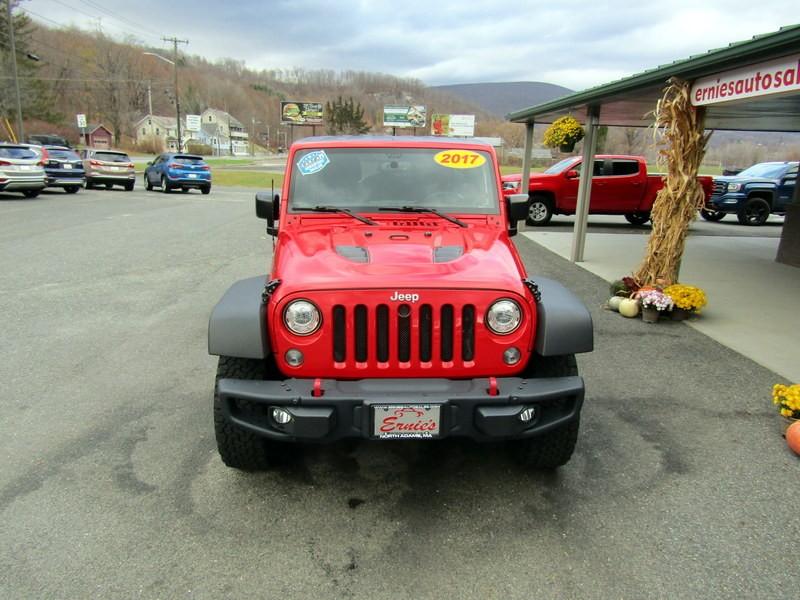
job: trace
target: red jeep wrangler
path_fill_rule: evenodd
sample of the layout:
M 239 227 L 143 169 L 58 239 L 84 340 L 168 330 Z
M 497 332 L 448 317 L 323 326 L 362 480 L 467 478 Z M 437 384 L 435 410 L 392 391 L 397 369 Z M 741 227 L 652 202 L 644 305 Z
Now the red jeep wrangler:
M 556 281 L 528 277 L 510 236 L 516 234 L 516 222 L 526 217 L 527 194 L 504 198 L 494 150 L 488 145 L 469 141 L 408 137 L 322 137 L 306 139 L 290 147 L 282 195 L 256 195 L 256 215 L 267 220 L 267 232 L 277 238 L 270 275 L 241 280 L 228 290 L 212 312 L 209 325 L 209 353 L 220 356 L 214 398 L 214 423 L 219 452 L 226 465 L 245 470 L 260 469 L 299 442 L 327 442 L 343 438 L 390 439 L 430 439 L 464 436 L 480 441 L 510 440 L 522 462 L 537 468 L 555 468 L 569 461 L 576 442 L 584 388 L 573 355 L 593 350 L 592 318 L 581 302 Z

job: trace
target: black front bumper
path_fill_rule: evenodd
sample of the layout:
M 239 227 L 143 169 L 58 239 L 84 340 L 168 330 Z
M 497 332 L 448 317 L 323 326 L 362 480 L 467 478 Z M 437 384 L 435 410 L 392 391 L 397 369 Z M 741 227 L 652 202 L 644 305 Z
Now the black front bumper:
M 496 395 L 490 395 L 491 380 L 487 378 L 466 380 L 430 379 L 370 379 L 354 381 L 320 380 L 321 397 L 313 395 L 315 380 L 303 379 L 264 381 L 222 379 L 218 380 L 218 394 L 224 418 L 233 424 L 267 438 L 286 441 L 332 441 L 344 438 L 378 439 L 373 435 L 373 406 L 439 405 L 440 409 L 440 437 L 467 437 L 481 441 L 532 437 L 577 419 L 583 402 L 584 386 L 582 378 L 576 377 L 525 379 L 512 377 L 496 379 Z M 273 407 L 283 408 L 292 415 L 292 421 L 282 426 L 271 417 Z M 533 407 L 535 416 L 530 422 L 524 422 L 519 418 L 523 409 Z

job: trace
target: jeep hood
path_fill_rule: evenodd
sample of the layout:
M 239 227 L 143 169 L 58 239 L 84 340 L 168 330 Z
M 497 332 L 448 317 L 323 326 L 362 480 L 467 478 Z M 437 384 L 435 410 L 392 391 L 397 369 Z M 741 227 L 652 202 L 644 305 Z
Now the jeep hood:
M 307 290 L 357 288 L 429 288 L 497 289 L 524 294 L 523 270 L 509 239 L 501 227 L 499 216 L 490 216 L 491 225 L 470 220 L 468 228 L 435 223 L 434 227 L 414 226 L 368 226 L 341 224 L 305 228 L 292 232 L 281 232 L 273 266 L 272 277 L 283 280 L 280 290 L 281 295 Z

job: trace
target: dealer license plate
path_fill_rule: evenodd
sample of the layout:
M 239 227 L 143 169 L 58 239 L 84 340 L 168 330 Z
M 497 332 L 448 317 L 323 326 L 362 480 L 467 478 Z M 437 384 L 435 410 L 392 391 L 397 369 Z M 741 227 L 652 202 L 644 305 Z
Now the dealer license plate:
M 67 163 L 66 163 L 62 165 L 63 170 L 64 169 L 72 169 L 72 165 Z
M 410 438 L 425 439 L 440 437 L 440 406 L 436 405 L 375 405 L 373 409 L 373 435 L 382 439 L 406 439 Z
M 193 174 L 193 173 L 188 175 L 189 178 L 197 178 L 197 174 Z

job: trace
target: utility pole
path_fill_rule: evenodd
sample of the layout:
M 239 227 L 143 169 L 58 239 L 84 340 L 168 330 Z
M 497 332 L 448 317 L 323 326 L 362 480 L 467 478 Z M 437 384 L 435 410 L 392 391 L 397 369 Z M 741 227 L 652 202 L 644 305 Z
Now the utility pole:
M 151 80 L 148 80 L 147 94 L 148 102 L 148 113 L 151 117 L 153 113 L 152 105 L 151 84 Z
M 188 45 L 188 40 L 180 40 L 175 37 L 167 38 L 166 37 L 161 39 L 166 42 L 171 42 L 173 46 L 174 84 L 175 90 L 175 99 L 177 122 L 177 148 L 178 152 L 182 152 L 181 122 L 178 81 L 178 44 L 180 43 Z
M 17 124 L 18 142 L 24 142 L 25 138 L 24 133 L 22 117 L 21 99 L 18 76 L 17 61 L 15 43 L 14 26 L 11 0 L 7 0 L 7 17 L 9 33 L 9 38 L 11 57 L 12 69 L 16 98 Z

